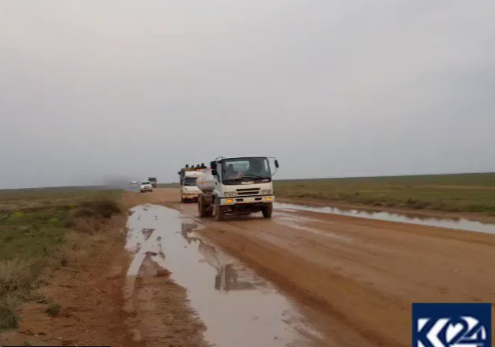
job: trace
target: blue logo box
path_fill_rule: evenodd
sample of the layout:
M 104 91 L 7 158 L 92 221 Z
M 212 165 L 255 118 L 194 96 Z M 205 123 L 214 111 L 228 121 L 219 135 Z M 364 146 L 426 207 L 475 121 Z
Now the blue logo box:
M 492 347 L 491 322 L 491 304 L 487 303 L 415 303 L 412 310 L 413 320 L 413 329 L 412 333 L 413 339 L 412 347 Z

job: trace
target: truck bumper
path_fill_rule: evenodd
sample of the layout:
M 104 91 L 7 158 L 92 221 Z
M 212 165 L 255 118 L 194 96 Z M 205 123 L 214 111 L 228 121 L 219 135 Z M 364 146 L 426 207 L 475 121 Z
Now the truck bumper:
M 197 199 L 199 196 L 199 194 L 182 194 L 182 199 Z
M 221 198 L 220 203 L 221 206 L 231 206 L 249 204 L 261 205 L 265 204 L 272 203 L 275 201 L 275 196 L 269 195 L 271 196 L 261 196 L 243 197 Z

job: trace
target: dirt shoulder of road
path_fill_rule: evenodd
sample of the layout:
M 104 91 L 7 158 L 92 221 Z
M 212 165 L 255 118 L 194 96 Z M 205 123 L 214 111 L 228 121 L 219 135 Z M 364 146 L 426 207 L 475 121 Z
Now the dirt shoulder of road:
M 25 304 L 21 311 L 18 331 L 0 335 L 1 344 L 18 345 L 22 344 L 59 346 L 66 345 L 101 345 L 124 346 L 129 339 L 125 323 L 125 314 L 123 310 L 123 295 L 122 290 L 125 279 L 125 273 L 128 262 L 128 256 L 124 250 L 124 239 L 122 231 L 127 216 L 121 215 L 113 218 L 99 233 L 87 236 L 87 248 L 72 250 L 62 266 L 45 271 L 42 280 L 43 285 L 37 292 L 34 300 Z

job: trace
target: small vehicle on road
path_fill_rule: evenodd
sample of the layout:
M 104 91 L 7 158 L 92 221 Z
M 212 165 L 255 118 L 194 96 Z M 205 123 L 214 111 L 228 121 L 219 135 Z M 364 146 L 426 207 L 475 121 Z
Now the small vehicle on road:
M 153 187 L 151 183 L 148 181 L 146 182 L 142 182 L 140 188 L 140 192 L 143 193 L 147 192 L 151 192 L 153 191 Z

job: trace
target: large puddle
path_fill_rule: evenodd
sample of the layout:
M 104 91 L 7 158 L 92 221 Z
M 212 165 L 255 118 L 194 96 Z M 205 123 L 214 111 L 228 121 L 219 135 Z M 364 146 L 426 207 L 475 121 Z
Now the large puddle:
M 200 237 L 200 226 L 193 220 L 183 217 L 178 211 L 161 206 L 146 205 L 133 208 L 128 223 L 127 249 L 135 254 L 133 261 L 128 272 L 130 279 L 138 275 L 143 261 L 146 255 L 151 256 L 156 263 L 171 272 L 172 279 L 187 290 L 191 305 L 206 326 L 205 340 L 217 347 L 286 346 L 314 346 L 320 338 L 319 334 L 309 326 L 291 301 L 282 295 L 268 282 Z
M 390 221 L 429 226 L 452 229 L 463 230 L 487 233 L 495 233 L 495 224 L 483 223 L 460 218 L 458 219 L 446 219 L 423 216 L 411 214 L 402 214 L 379 211 L 370 211 L 354 209 L 344 209 L 328 206 L 322 207 L 318 207 L 284 203 L 276 203 L 274 208 L 284 211 L 306 211 L 320 213 L 341 215 L 362 218 Z

